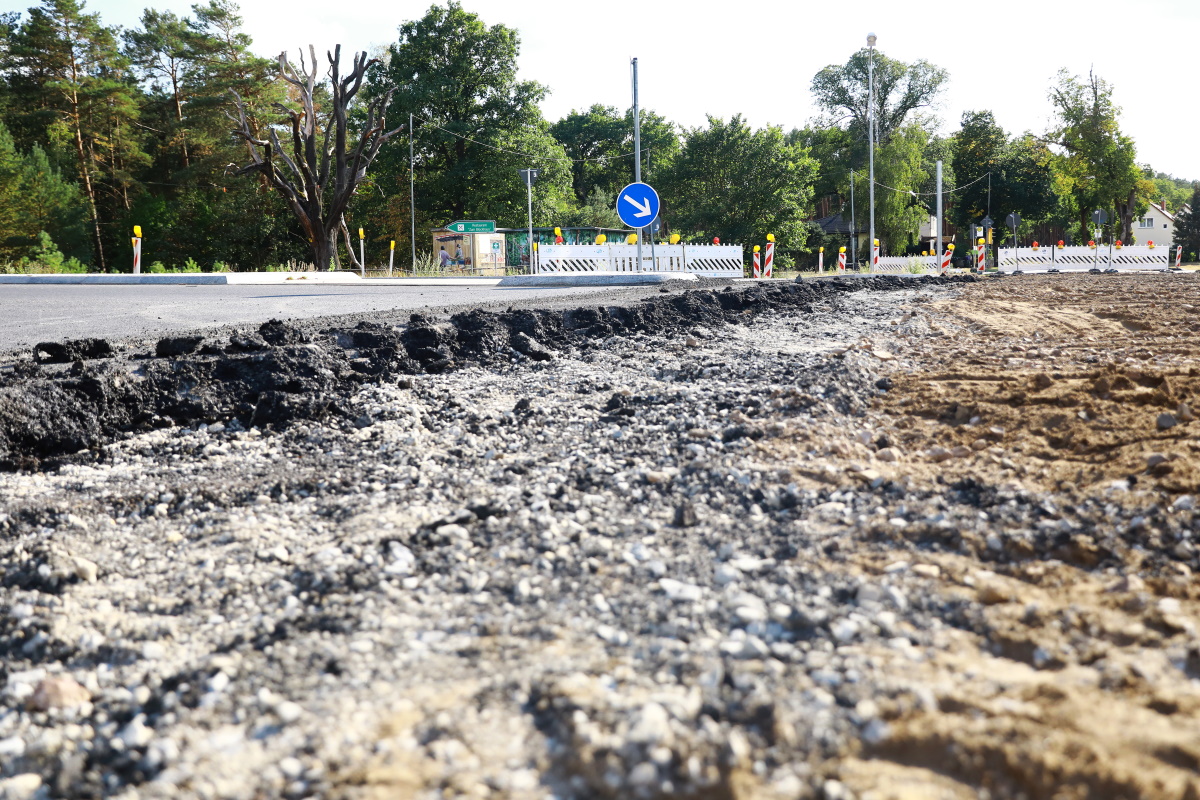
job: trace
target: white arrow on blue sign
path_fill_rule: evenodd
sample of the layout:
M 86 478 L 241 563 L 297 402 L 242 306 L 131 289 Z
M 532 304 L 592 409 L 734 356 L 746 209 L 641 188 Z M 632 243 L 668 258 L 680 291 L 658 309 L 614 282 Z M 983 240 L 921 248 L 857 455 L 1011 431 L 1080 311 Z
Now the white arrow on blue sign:
M 645 183 L 635 182 L 624 187 L 618 195 L 616 202 L 616 210 L 622 222 L 629 227 L 637 229 L 647 227 L 658 215 L 660 208 L 660 200 L 658 194 L 652 187 Z

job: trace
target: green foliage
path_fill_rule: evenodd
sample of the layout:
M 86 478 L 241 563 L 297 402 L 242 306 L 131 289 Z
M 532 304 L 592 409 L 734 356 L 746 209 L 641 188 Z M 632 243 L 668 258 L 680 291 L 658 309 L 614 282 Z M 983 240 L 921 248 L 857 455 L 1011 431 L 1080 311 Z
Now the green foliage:
M 873 55 L 875 118 L 879 142 L 886 142 L 909 121 L 909 115 L 917 109 L 932 107 L 949 77 L 947 71 L 925 60 L 919 60 L 910 64 L 889 58 L 876 49 Z M 864 48 L 851 56 L 845 65 L 829 65 L 818 72 L 812 79 L 811 90 L 818 106 L 834 116 L 832 123 L 863 134 L 861 138 L 866 139 L 867 122 L 870 94 L 868 66 L 871 62 L 871 50 Z
M 1151 199 L 1164 204 L 1165 209 L 1174 214 L 1179 212 L 1190 200 L 1193 194 L 1193 182 L 1177 178 L 1170 175 L 1144 168 L 1144 176 L 1154 185 L 1154 193 Z
M 85 260 L 89 252 L 81 195 L 76 185 L 64 179 L 59 171 L 51 167 L 47 155 L 41 147 L 34 145 L 28 154 L 19 153 L 6 127 L 0 121 L 0 255 L 11 259 L 20 257 L 25 249 L 37 242 L 39 231 L 43 231 L 65 246 L 68 257 Z
M 876 183 L 882 185 L 876 189 L 876 237 L 881 240 L 883 254 L 898 255 L 915 246 L 920 226 L 929 219 L 928 199 L 908 193 L 920 191 L 931 178 L 924 155 L 930 136 L 922 126 L 914 123 L 895 131 L 888 141 L 878 147 L 875 165 Z M 860 258 L 865 257 L 860 251 Z
M 398 42 L 388 47 L 387 57 L 369 71 L 366 91 L 370 98 L 395 88 L 387 118 L 404 121 L 413 113 L 417 227 L 425 230 L 464 218 L 494 219 L 501 226 L 523 226 L 526 221 L 526 190 L 517 170 L 530 167 L 542 170 L 534 188 L 534 225 L 547 224 L 566 213 L 574 203 L 569 163 L 560 144 L 553 138 L 537 104 L 546 96 L 547 88 L 535 82 L 517 80 L 518 32 L 502 25 L 486 26 L 477 15 L 464 11 L 459 3 L 451 1 L 445 6 L 433 5 L 423 18 L 400 25 Z M 377 160 L 375 184 L 362 192 L 351 213 L 385 221 L 384 238 L 396 239 L 400 249 L 407 249 L 411 219 L 407 204 L 398 200 L 408 194 L 408 152 L 395 144 L 382 150 Z
M 1179 213 L 1176 217 L 1173 246 L 1182 246 L 1189 260 L 1195 260 L 1200 252 L 1200 181 L 1194 185 L 1190 203 L 1190 210 Z
M 578 227 L 623 228 L 624 226 L 616 212 L 614 195 L 597 185 L 588 195 L 585 203 L 581 206 L 566 213 L 558 224 L 562 227 Z
M 990 214 L 999 229 L 1003 226 L 1002 219 L 1015 211 L 1029 224 L 1044 220 L 1054 215 L 1059 206 L 1053 168 L 1054 157 L 1045 144 L 1028 135 L 1013 139 L 998 125 L 990 111 L 968 111 L 963 114 L 961 129 L 953 138 L 952 161 L 957 184 L 966 187 L 955 193 L 950 219 L 958 226 L 964 228 Z
M 7 78 L 17 112 L 9 115 L 18 143 L 27 146 L 48 142 L 65 152 L 72 152 L 75 171 L 88 206 L 94 256 L 100 268 L 106 265 L 105 250 L 126 236 L 122 221 L 131 196 L 139 190 L 136 174 L 149 162 L 140 142 L 138 92 L 117 45 L 115 31 L 101 24 L 98 14 L 86 14 L 79 0 L 43 0 L 41 5 L 29 10 L 27 18 L 11 36 L 11 69 Z
M 572 161 L 572 186 L 579 204 L 585 204 L 591 191 L 598 187 L 613 196 L 634 179 L 634 152 L 632 108 L 621 117 L 615 108 L 596 104 L 585 112 L 574 111 L 551 126 L 551 132 Z M 669 169 L 680 151 L 679 135 L 675 125 L 651 111 L 639 110 L 639 122 L 644 180 Z
M 17 274 L 40 274 L 83 273 L 87 271 L 86 265 L 77 259 L 70 257 L 65 257 L 55 244 L 52 238 L 44 231 L 39 231 L 34 244 L 27 249 L 27 254 L 15 261 L 0 261 L 0 273 Z
M 1106 209 L 1112 218 L 1109 235 L 1130 241 L 1133 218 L 1146 209 L 1146 198 L 1155 191 L 1153 184 L 1146 180 L 1136 162 L 1136 150 L 1133 140 L 1121 132 L 1118 124 L 1119 110 L 1112 101 L 1112 88 L 1107 82 L 1090 72 L 1086 80 L 1062 70 L 1048 95 L 1056 114 L 1055 126 L 1048 136 L 1065 151 L 1056 160 L 1056 170 L 1060 176 L 1059 186 L 1073 197 L 1077 223 L 1076 233 L 1082 241 L 1090 238 L 1089 217 L 1093 209 Z
M 875 229 L 886 253 L 901 253 L 914 244 L 920 225 L 928 219 L 933 198 L 920 196 L 933 190 L 935 160 L 948 152 L 942 143 L 927 153 L 926 149 L 933 140 L 931 121 L 918 112 L 933 107 L 948 77 L 946 71 L 923 59 L 909 64 L 888 57 L 875 50 L 874 59 L 876 151 L 874 155 L 876 188 L 875 197 Z M 843 210 L 847 218 L 852 170 L 857 176 L 854 181 L 860 229 L 869 229 L 869 141 L 867 123 L 870 98 L 868 68 L 872 53 L 865 48 L 852 56 L 845 65 L 830 65 L 813 76 L 811 87 L 817 104 L 831 116 L 821 124 L 792 132 L 788 141 L 807 144 L 820 164 L 816 197 L 837 198 L 832 210 Z
M 753 131 L 738 115 L 727 122 L 710 116 L 707 127 L 687 130 L 680 155 L 669 172 L 663 177 L 664 197 L 674 198 L 674 203 L 664 205 L 662 215 L 671 230 L 682 232 L 687 240 L 705 241 L 716 235 L 729 244 L 763 241 L 768 233 L 774 233 L 782 250 L 802 249 L 808 230 L 803 217 L 812 198 L 812 186 L 818 166 L 802 146 L 787 143 L 780 128 L 771 127 Z

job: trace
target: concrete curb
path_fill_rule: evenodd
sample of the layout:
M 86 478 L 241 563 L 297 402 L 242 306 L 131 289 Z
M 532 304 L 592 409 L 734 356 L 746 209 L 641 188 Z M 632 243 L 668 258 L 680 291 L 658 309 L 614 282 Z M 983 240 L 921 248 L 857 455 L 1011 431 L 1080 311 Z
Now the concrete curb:
M 490 278 L 486 277 L 415 277 L 393 278 L 380 277 L 382 278 L 368 278 L 362 281 L 363 285 L 374 285 L 378 284 L 400 286 L 469 286 L 482 287 L 495 286 L 504 279 L 497 277 Z
M 629 273 L 607 272 L 548 274 L 509 276 L 499 281 L 498 288 L 528 288 L 657 285 L 672 281 L 697 282 L 698 276 L 688 273 Z
M 145 285 L 225 285 L 332 284 L 364 284 L 363 279 L 353 273 L 276 272 L 272 273 L 187 273 L 165 274 L 85 274 L 11 275 L 0 275 L 0 284 Z
M 371 286 L 378 285 L 401 286 L 472 286 L 481 287 L 496 286 L 502 279 L 498 277 L 428 277 L 362 278 L 357 274 L 345 272 L 290 272 L 262 273 L 241 273 L 115 274 L 54 274 L 0 275 L 0 284 L 73 285 L 309 285 L 313 284 Z

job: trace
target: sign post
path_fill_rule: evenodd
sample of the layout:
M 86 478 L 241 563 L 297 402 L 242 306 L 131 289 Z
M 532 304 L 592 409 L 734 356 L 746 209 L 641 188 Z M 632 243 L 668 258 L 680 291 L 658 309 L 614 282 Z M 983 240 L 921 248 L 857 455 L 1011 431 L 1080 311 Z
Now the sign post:
M 532 218 L 532 184 L 537 178 L 539 173 L 539 169 L 523 169 L 518 171 L 527 188 L 528 233 L 529 255 L 529 267 L 530 273 L 534 273 L 534 248 Z M 493 228 L 490 232 L 494 232 L 494 223 Z
M 1014 271 L 1019 271 L 1020 267 L 1019 262 L 1019 254 L 1017 240 L 1017 229 L 1021 222 L 1021 217 L 1016 211 L 1008 215 L 1005 222 L 1011 227 L 1013 234 L 1012 242 L 1014 257 Z
M 656 191 L 646 183 L 634 182 L 623 188 L 616 198 L 616 210 L 622 222 L 632 228 L 640 230 L 652 224 L 657 217 L 661 206 L 660 199 Z M 638 271 L 642 271 L 640 252 L 641 235 L 638 237 L 639 246 Z
M 462 234 L 471 233 L 491 234 L 495 232 L 495 222 L 490 220 L 460 220 L 449 224 L 445 228 L 450 232 Z
M 1093 221 L 1097 226 L 1096 238 L 1102 240 L 1101 226 L 1108 221 L 1108 216 L 1106 211 L 1102 209 L 1098 209 L 1093 211 L 1091 216 Z M 1093 269 L 1098 269 L 1098 262 L 1099 242 L 1096 242 L 1096 246 L 1093 248 L 1094 252 L 1094 262 Z

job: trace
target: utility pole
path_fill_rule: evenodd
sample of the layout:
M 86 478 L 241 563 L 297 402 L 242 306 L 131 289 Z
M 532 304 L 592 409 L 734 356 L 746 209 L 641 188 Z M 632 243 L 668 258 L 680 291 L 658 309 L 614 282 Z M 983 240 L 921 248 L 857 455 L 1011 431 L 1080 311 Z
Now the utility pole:
M 529 273 L 534 274 L 535 255 L 535 245 L 533 237 L 532 214 L 532 185 L 534 174 L 534 170 L 528 169 L 524 170 L 527 186 L 528 237 L 529 247 Z
M 634 179 L 636 183 L 641 183 L 640 132 L 640 125 L 638 91 L 638 58 L 631 58 L 632 72 L 632 88 L 635 162 Z M 642 255 L 642 233 L 645 228 L 639 228 L 637 238 L 637 259 L 639 272 L 643 270 Z
M 943 195 L 942 191 L 943 183 L 943 163 L 941 159 L 936 162 L 936 182 L 937 186 L 936 209 L 937 218 L 936 245 L 936 255 L 940 258 L 943 246 L 943 233 L 942 229 L 943 211 Z
M 409 124 L 410 140 L 409 144 L 410 156 L 410 211 L 411 233 L 412 267 L 414 276 L 416 273 L 416 252 L 415 229 L 415 178 L 413 140 L 413 116 L 410 111 L 409 118 Z
M 867 39 L 869 50 L 868 73 L 869 82 L 868 105 L 869 163 L 869 202 L 870 208 L 869 237 L 869 255 L 870 269 L 874 270 L 875 236 L 875 198 L 874 164 L 875 110 L 873 75 L 873 53 L 877 38 L 874 33 L 869 33 Z

